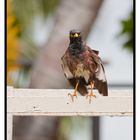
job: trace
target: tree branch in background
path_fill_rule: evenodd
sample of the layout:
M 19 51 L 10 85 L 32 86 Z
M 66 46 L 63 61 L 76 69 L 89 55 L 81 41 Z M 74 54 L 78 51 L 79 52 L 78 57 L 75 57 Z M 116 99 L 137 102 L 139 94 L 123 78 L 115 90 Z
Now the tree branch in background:
M 101 0 L 76 0 L 78 1 L 73 0 L 69 1 L 70 0 L 63 0 L 58 7 L 56 11 L 55 18 L 55 22 L 53 28 L 53 29 L 49 37 L 49 39 L 47 43 L 40 53 L 37 59 L 34 64 L 34 66 L 32 69 L 31 76 L 31 80 L 30 87 L 35 88 L 64 88 L 66 83 L 66 81 L 61 68 L 61 57 L 64 53 L 67 47 L 68 47 L 69 39 L 68 34 L 69 36 L 69 30 L 76 28 L 76 29 L 80 29 L 83 33 L 84 39 L 86 39 L 90 31 L 91 27 L 95 20 L 99 11 L 99 9 L 103 1 Z

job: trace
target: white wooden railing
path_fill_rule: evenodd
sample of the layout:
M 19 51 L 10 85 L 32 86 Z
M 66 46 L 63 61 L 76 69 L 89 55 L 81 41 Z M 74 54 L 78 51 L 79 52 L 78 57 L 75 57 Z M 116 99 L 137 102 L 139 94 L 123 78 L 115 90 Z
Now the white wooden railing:
M 132 90 L 109 90 L 109 96 L 105 97 L 100 95 L 96 90 L 95 93 L 97 97 L 96 98 L 92 98 L 90 105 L 88 99 L 80 95 L 79 94 L 76 100 L 76 97 L 73 103 L 68 95 L 68 93 L 72 93 L 73 91 L 74 90 L 64 89 L 17 89 L 12 87 L 8 87 L 7 90 L 7 122 L 7 134 L 8 140 L 12 140 L 12 131 L 13 123 L 12 125 L 13 117 L 13 116 L 34 115 L 42 116 L 40 115 L 49 116 L 133 116 L 133 95 Z

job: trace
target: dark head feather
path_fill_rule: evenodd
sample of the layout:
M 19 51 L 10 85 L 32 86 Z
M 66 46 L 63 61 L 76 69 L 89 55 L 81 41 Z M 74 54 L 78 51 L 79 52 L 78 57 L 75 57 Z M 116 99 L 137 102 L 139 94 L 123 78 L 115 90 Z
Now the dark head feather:
M 82 39 L 81 32 L 78 30 L 75 29 L 71 30 L 69 34 L 70 40 L 70 44 L 74 44 L 72 43 L 77 44 L 82 43 Z

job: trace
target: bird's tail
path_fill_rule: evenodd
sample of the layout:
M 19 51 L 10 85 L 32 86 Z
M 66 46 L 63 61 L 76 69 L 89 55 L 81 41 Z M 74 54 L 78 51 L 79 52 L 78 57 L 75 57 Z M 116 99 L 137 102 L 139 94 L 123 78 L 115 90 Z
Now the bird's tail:
M 82 96 L 84 96 L 88 94 L 88 91 L 86 85 L 79 84 L 78 89 L 78 90 Z
M 83 96 L 86 96 L 84 95 L 88 94 L 88 92 L 85 81 L 84 80 L 80 80 L 79 84 L 77 89 L 79 93 Z M 69 81 L 74 88 L 75 88 L 76 84 L 76 79 L 74 78 L 70 79 L 69 80 Z

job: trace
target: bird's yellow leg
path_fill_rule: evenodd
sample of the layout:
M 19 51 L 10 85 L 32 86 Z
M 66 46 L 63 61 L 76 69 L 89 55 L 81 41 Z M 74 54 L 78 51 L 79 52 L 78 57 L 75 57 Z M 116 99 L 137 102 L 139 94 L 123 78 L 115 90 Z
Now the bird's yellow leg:
M 68 92 L 68 96 L 71 96 L 72 101 L 74 102 L 74 95 L 77 99 L 77 90 L 79 83 L 79 81 L 77 81 L 76 84 L 73 94 L 69 93 Z
M 93 82 L 90 82 L 90 93 L 86 96 L 86 100 L 89 96 L 89 103 L 91 103 L 91 98 L 94 97 L 96 98 L 96 96 L 93 92 L 94 85 Z

